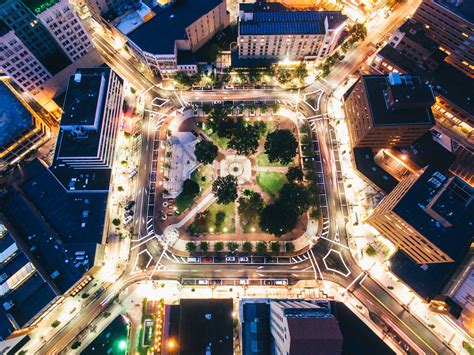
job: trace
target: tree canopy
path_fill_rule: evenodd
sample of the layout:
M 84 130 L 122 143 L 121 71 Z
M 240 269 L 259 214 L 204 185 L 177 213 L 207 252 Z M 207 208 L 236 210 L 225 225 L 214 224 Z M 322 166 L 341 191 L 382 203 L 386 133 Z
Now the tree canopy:
M 237 154 L 242 155 L 248 156 L 253 154 L 257 151 L 259 143 L 260 136 L 264 133 L 265 129 L 265 124 L 262 122 L 257 122 L 253 124 L 247 123 L 241 118 L 235 122 L 233 131 L 229 142 L 228 147 L 237 151 Z
M 257 221 L 260 213 L 262 209 L 263 209 L 265 205 L 261 195 L 253 191 L 245 190 L 243 196 L 240 197 L 238 201 L 238 211 L 240 218 L 245 225 L 249 224 Z
M 229 115 L 229 110 L 222 105 L 218 105 L 213 107 L 215 108 L 211 111 L 207 120 L 207 126 L 220 137 L 231 138 L 235 123 L 233 119 Z
M 302 170 L 298 167 L 290 167 L 287 172 L 286 175 L 287 178 L 289 182 L 299 182 L 303 180 L 304 175 Z
M 218 147 L 210 141 L 203 140 L 196 143 L 195 150 L 195 154 L 197 161 L 198 161 L 204 164 L 211 164 L 217 156 L 218 152 Z
M 183 189 L 182 193 L 183 193 L 188 196 L 193 197 L 197 196 L 199 194 L 200 190 L 199 184 L 193 180 L 189 179 L 186 179 L 183 183 Z
M 237 178 L 231 175 L 228 175 L 224 177 L 218 177 L 213 183 L 212 187 L 212 191 L 215 195 L 219 204 L 228 204 L 236 200 L 238 196 L 237 191 Z
M 294 209 L 288 209 L 286 205 L 279 200 L 274 203 L 270 204 L 264 208 L 261 212 L 260 217 L 260 228 L 267 232 L 275 235 L 280 236 L 293 230 L 298 222 L 298 215 Z
M 294 159 L 298 145 L 298 143 L 293 135 L 290 130 L 284 129 L 280 129 L 272 132 L 268 134 L 265 143 L 264 148 L 270 162 L 279 162 L 282 164 L 288 164 Z

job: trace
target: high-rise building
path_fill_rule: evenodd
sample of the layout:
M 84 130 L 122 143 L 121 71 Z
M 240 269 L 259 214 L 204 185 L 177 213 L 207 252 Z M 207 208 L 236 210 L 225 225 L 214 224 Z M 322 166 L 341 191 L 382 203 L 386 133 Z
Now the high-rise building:
M 93 48 L 92 42 L 83 26 L 67 0 L 49 1 L 40 2 L 29 0 L 7 0 L 0 5 L 0 69 L 9 76 L 19 87 L 28 92 L 36 98 L 44 105 L 48 100 L 43 98 L 39 95 L 42 91 L 49 92 L 49 100 L 55 94 L 55 90 L 47 90 L 44 85 L 55 76 L 73 63 L 86 56 Z
M 434 102 L 434 95 L 431 89 L 419 76 L 403 75 L 392 73 L 388 75 L 364 75 L 344 94 L 344 108 L 349 127 L 352 145 L 356 147 L 386 148 L 396 146 L 407 146 L 431 128 L 434 124 L 434 118 L 430 107 Z
M 238 32 L 239 57 L 244 59 L 255 58 L 265 58 L 285 60 L 316 59 L 321 59 L 331 54 L 336 46 L 348 18 L 339 11 L 318 11 L 311 9 L 295 10 L 278 3 L 257 2 L 252 4 L 240 4 Z
M 79 173 L 74 171 L 87 170 L 98 173 L 102 170 L 110 172 L 114 158 L 115 148 L 115 143 L 123 100 L 123 80 L 113 71 L 109 68 L 87 68 L 78 70 L 70 79 L 66 94 L 53 164 L 51 168 L 55 175 L 63 176 L 66 180 L 61 182 L 70 189 L 78 188 L 71 181 L 77 181 L 75 175 Z
M 448 54 L 447 61 L 470 76 L 474 78 L 474 0 L 424 0 L 423 1 L 413 16 L 413 18 L 423 24 L 427 32 L 435 41 L 439 43 L 441 50 Z
M 390 194 L 386 196 L 366 221 L 378 230 L 400 249 L 405 254 L 417 264 L 451 263 L 463 257 L 470 245 L 474 229 L 473 205 L 474 201 L 474 189 L 458 177 L 448 176 L 431 167 L 427 167 L 421 174 L 414 173 L 400 182 Z
M 270 327 L 274 348 L 272 352 L 277 355 L 299 355 L 322 354 L 342 354 L 342 349 L 343 337 L 337 320 L 331 312 L 331 307 L 329 302 L 325 301 L 287 300 L 278 301 L 273 299 L 270 303 Z
M 164 78 L 172 77 L 178 72 L 189 74 L 197 73 L 197 64 L 194 59 L 193 53 L 201 47 L 219 31 L 227 27 L 230 22 L 225 0 L 182 0 L 176 3 L 172 3 L 161 9 L 155 8 L 156 15 L 136 29 L 127 34 L 128 40 L 128 45 L 134 54 L 155 74 L 159 74 Z

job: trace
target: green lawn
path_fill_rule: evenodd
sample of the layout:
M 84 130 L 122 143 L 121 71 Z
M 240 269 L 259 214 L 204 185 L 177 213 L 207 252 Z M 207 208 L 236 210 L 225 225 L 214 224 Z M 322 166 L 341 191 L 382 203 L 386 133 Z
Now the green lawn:
M 256 177 L 257 182 L 263 190 L 273 197 L 273 198 L 277 197 L 278 193 L 285 183 L 289 182 L 286 177 L 283 173 L 273 172 L 259 172 Z
M 274 163 L 269 162 L 268 157 L 263 151 L 256 156 L 256 161 L 258 166 L 267 167 L 282 167 L 286 166 L 278 162 L 274 162 Z
M 177 209 L 177 213 L 181 213 L 189 207 L 191 206 L 194 200 L 194 198 L 188 195 L 182 193 L 178 195 L 175 200 L 175 205 Z
M 204 123 L 202 130 L 206 133 L 206 135 L 210 137 L 213 142 L 214 143 L 219 147 L 222 149 L 227 149 L 227 144 L 228 146 L 229 139 L 224 137 L 225 138 L 220 138 L 217 134 L 210 131 Z
M 213 181 L 212 176 L 213 171 L 212 166 L 208 165 L 200 165 L 191 175 L 191 179 L 198 183 L 202 192 L 211 186 Z
M 227 205 L 220 205 L 215 202 L 208 208 L 209 214 L 208 224 L 208 228 L 213 228 L 215 232 L 219 233 L 220 232 L 224 232 L 224 228 L 226 228 L 226 233 L 235 233 L 235 203 L 231 203 Z M 225 212 L 225 217 L 221 225 L 219 226 L 216 225 L 216 216 L 219 211 Z

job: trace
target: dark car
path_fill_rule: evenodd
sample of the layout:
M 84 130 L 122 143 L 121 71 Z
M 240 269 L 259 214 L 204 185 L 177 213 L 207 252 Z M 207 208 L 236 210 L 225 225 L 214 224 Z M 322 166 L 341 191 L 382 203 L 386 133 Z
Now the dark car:
M 196 137 L 200 136 L 199 135 L 195 130 L 191 130 L 191 133 Z

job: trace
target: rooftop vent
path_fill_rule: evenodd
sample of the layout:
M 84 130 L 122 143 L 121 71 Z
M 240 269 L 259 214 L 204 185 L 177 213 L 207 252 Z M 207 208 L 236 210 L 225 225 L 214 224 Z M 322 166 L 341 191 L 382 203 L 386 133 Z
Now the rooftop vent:
M 81 73 L 76 73 L 74 76 L 74 80 L 76 83 L 80 83 L 81 81 Z
M 391 85 L 398 85 L 402 84 L 402 82 L 401 77 L 399 73 L 391 72 L 388 77 L 389 83 Z

